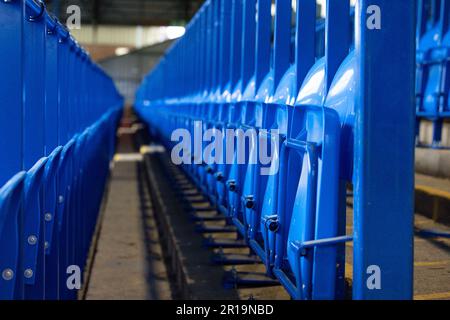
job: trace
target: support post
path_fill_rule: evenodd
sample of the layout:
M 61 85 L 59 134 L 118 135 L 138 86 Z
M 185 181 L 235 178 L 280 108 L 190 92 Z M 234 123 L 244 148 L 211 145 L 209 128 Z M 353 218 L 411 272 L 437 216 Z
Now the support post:
M 359 0 L 356 6 L 356 42 L 355 46 L 358 63 L 357 77 L 358 89 L 355 124 L 354 227 L 354 264 L 353 297 L 357 299 L 411 299 L 413 290 L 413 238 L 414 172 L 414 139 L 415 117 L 414 98 L 416 1 L 406 0 Z
M 22 150 L 23 104 L 22 85 L 23 81 L 22 66 L 22 54 L 23 10 L 22 3 L 17 1 L 9 2 L 0 2 L 0 18 L 2 21 L 2 26 L 0 30 L 0 41 L 3 45 L 0 51 L 0 61 L 2 61 L 2 75 L 0 79 L 0 96 L 2 100 L 0 123 L 1 132 L 0 145 L 0 155 L 2 163 L 0 170 L 0 187 L 2 186 L 18 172 L 22 169 Z

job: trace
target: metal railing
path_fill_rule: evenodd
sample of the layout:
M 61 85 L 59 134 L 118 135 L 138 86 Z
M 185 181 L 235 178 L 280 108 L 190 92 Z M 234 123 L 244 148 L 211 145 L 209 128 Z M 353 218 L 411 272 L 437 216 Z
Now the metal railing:
M 121 114 L 122 98 L 117 92 L 112 80 L 91 60 L 85 50 L 80 47 L 63 25 L 47 12 L 42 2 L 30 0 L 0 1 L 0 59 L 1 63 L 0 92 L 1 107 L 0 126 L 0 153 L 0 299 L 76 299 L 79 287 L 83 281 L 83 272 L 97 218 L 105 184 L 109 170 L 109 163 L 115 148 L 115 131 Z
M 237 150 L 231 152 L 232 163 L 219 163 L 206 154 L 208 142 L 182 142 L 183 168 L 223 215 L 236 226 L 243 238 L 265 264 L 267 276 L 278 279 L 294 299 L 343 299 L 346 290 L 345 275 L 346 258 L 350 255 L 345 243 L 352 241 L 352 294 L 354 299 L 412 299 L 414 140 L 415 121 L 414 96 L 416 6 L 413 0 L 358 0 L 354 12 L 354 46 L 349 31 L 352 11 L 349 1 L 328 0 L 325 22 L 325 57 L 316 57 L 316 0 L 297 0 L 295 28 L 291 24 L 291 0 L 275 0 L 275 16 L 271 16 L 271 0 L 207 0 L 188 26 L 185 36 L 176 42 L 144 80 L 136 95 L 136 111 L 149 126 L 152 136 L 171 149 L 181 141 L 171 133 L 182 128 L 193 137 L 203 130 L 250 129 L 267 137 L 269 142 L 279 139 L 280 143 L 271 147 L 273 174 L 266 176 L 259 173 L 264 164 L 237 161 Z M 353 195 L 353 233 L 346 233 L 346 197 Z M 262 145 L 259 139 L 251 138 L 241 145 L 247 156 L 256 153 Z M 291 28 L 295 29 L 295 42 L 291 41 Z
M 418 12 L 416 41 L 417 51 L 416 61 L 417 65 L 416 90 L 417 130 L 417 135 L 419 135 L 420 123 L 424 119 L 432 121 L 432 147 L 441 147 L 443 128 L 444 121 L 450 119 L 450 102 L 449 98 L 450 86 L 450 74 L 448 71 L 450 64 L 450 30 L 449 26 L 450 12 L 450 1 L 446 0 L 418 0 Z M 422 145 L 419 140 L 419 145 L 424 146 Z

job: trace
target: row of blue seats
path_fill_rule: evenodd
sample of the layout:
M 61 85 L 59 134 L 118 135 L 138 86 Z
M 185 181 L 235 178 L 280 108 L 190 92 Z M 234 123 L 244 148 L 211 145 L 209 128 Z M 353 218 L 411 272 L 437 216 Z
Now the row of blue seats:
M 178 150 L 184 170 L 227 220 L 232 222 L 253 252 L 264 262 L 267 275 L 279 280 L 293 299 L 342 299 L 345 291 L 345 242 L 354 241 L 353 260 L 353 298 L 411 298 L 412 294 L 413 144 L 414 129 L 413 98 L 415 5 L 408 0 L 358 0 L 354 11 L 349 1 L 326 0 L 324 56 L 320 56 L 316 47 L 316 0 L 296 0 L 295 42 L 291 42 L 292 0 L 275 0 L 275 16 L 271 15 L 272 0 L 207 0 L 187 27 L 185 36 L 172 45 L 156 67 L 146 76 L 136 94 L 135 111 L 147 123 L 152 137 L 165 145 L 168 150 Z M 229 129 L 252 130 L 269 141 L 250 135 L 244 140 L 235 137 L 230 140 L 244 151 L 243 160 L 236 148 L 221 150 L 219 145 L 228 146 L 227 136 L 199 137 L 198 132 L 217 132 Z M 354 234 L 346 234 L 346 199 L 348 185 L 354 186 Z M 370 287 L 366 276 L 372 272 L 374 262 L 383 269 L 383 287 Z M 265 146 L 273 156 L 269 164 L 251 161 Z M 223 139 L 214 152 L 208 149 L 213 139 Z M 195 139 L 188 144 L 181 137 L 187 133 Z M 217 161 L 218 152 L 231 161 Z M 353 35 L 348 31 L 354 14 Z M 271 169 L 268 176 L 260 173 L 267 168 Z
M 450 28 L 448 23 L 450 16 L 450 1 L 446 0 L 418 0 L 418 7 L 417 32 L 417 59 L 416 96 L 417 130 L 417 135 L 419 146 L 426 147 L 427 145 L 420 141 L 420 124 L 422 119 L 433 122 L 433 128 L 432 147 L 441 147 L 443 123 L 445 119 L 450 119 L 450 101 L 449 97 L 450 89 L 450 76 L 447 70 L 450 63 Z M 324 21 L 318 20 L 316 29 L 317 33 L 316 38 L 316 56 L 324 56 L 324 34 L 325 28 Z
M 348 1 L 328 1 L 328 17 L 330 25 L 326 32 L 325 57 L 316 57 L 315 43 L 316 25 L 316 0 L 297 1 L 294 60 L 290 61 L 291 43 L 291 1 L 276 0 L 274 47 L 271 55 L 271 0 L 238 0 L 230 1 L 210 0 L 205 3 L 188 27 L 186 35 L 169 50 L 165 57 L 144 81 L 137 94 L 136 111 L 150 126 L 153 134 L 157 136 L 170 148 L 174 145 L 170 135 L 176 128 L 185 128 L 193 134 L 200 119 L 204 130 L 211 128 L 251 128 L 259 132 L 277 128 L 280 136 L 267 131 L 269 141 L 281 138 L 280 146 L 272 150 L 272 166 L 281 168 L 274 174 L 266 176 L 260 175 L 261 164 L 239 164 L 235 151 L 233 164 L 212 164 L 206 158 L 201 165 L 186 165 L 185 170 L 218 207 L 220 211 L 232 220 L 249 245 L 265 264 L 268 275 L 277 277 L 294 299 L 336 299 L 344 296 L 344 242 L 351 241 L 352 237 L 345 234 L 345 212 L 339 204 L 345 203 L 346 182 L 352 182 L 352 135 L 355 94 L 355 57 L 348 28 L 351 18 L 351 9 Z M 244 148 L 248 156 L 259 151 L 258 139 L 251 139 Z
M 0 96 L 2 101 L 0 123 L 0 255 L 0 299 L 76 299 L 80 287 L 93 233 L 96 225 L 100 205 L 109 170 L 109 164 L 115 150 L 115 131 L 121 115 L 122 98 L 118 93 L 111 78 L 92 61 L 87 53 L 74 39 L 63 25 L 47 11 L 42 2 L 31 0 L 17 0 L 0 2 L 0 60 L 2 64 L 2 75 L 0 79 Z
M 450 89 L 450 73 L 447 71 L 450 66 L 450 29 L 449 25 L 450 13 L 450 0 L 418 0 L 418 7 L 417 32 L 417 55 L 416 59 L 417 65 L 416 88 L 416 110 L 418 121 L 417 134 L 419 134 L 420 119 L 425 119 L 433 121 L 433 146 L 439 147 L 442 139 L 442 128 L 444 119 L 450 118 L 450 101 L 449 97 Z

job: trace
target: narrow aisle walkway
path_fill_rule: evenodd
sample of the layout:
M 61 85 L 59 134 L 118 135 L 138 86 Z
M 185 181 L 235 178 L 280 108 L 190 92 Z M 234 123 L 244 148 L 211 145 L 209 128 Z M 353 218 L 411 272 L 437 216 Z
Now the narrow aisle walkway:
M 144 300 L 149 299 L 171 299 L 172 295 L 162 254 L 156 226 L 153 218 L 151 205 L 148 193 L 139 177 L 139 164 L 142 159 L 141 155 L 133 150 L 133 130 L 126 129 L 120 136 L 118 153 L 115 158 L 109 186 L 109 193 L 103 218 L 98 243 L 86 296 L 87 300 L 105 299 L 109 300 L 122 299 Z

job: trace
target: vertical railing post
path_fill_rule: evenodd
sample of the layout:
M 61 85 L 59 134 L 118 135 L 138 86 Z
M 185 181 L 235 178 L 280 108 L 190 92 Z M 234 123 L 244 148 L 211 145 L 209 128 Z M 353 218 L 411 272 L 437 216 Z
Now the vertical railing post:
M 416 33 L 416 47 L 418 50 L 420 43 L 420 41 L 426 29 L 428 18 L 426 14 L 425 1 L 426 0 L 417 0 L 417 17 L 418 17 Z
M 256 0 L 244 0 L 243 27 L 242 61 L 242 77 L 243 89 L 244 91 L 254 74 L 255 64 L 254 62 L 255 58 L 255 50 L 256 40 L 255 36 L 256 28 Z
M 22 93 L 22 81 L 23 77 L 22 54 L 23 49 L 22 42 L 23 14 L 22 5 L 20 1 L 5 2 L 3 0 L 0 4 L 0 18 L 2 21 L 2 26 L 0 30 L 0 41 L 3 45 L 0 51 L 0 59 L 2 62 L 2 72 L 3 76 L 0 81 L 0 85 L 1 109 L 3 114 L 0 118 L 1 137 L 0 138 L 0 155 L 2 160 L 2 164 L 0 170 L 0 186 L 2 186 L 18 172 L 22 169 Z
M 230 67 L 231 75 L 230 75 L 232 86 L 232 93 L 238 83 L 241 76 L 242 55 L 242 17 L 243 11 L 242 0 L 233 0 L 232 13 L 232 28 L 231 51 L 231 69 Z
M 274 39 L 274 91 L 277 88 L 282 78 L 289 67 L 290 63 L 291 26 L 292 12 L 291 1 L 281 0 L 276 0 L 275 32 Z
M 221 17 L 222 15 L 221 32 L 220 50 L 219 55 L 220 55 L 219 74 L 221 91 L 223 91 L 229 80 L 230 71 L 230 54 L 231 36 L 229 32 L 231 28 L 231 1 L 222 1 L 221 6 Z
M 68 120 L 67 115 L 67 88 L 68 78 L 67 73 L 68 67 L 68 33 L 61 24 L 58 28 L 58 83 L 57 87 L 58 95 L 58 117 L 59 121 L 58 136 L 58 145 L 64 145 L 68 140 L 67 124 Z
M 437 23 L 439 23 L 438 22 L 440 18 L 440 12 L 441 12 L 440 8 L 441 2 L 443 0 L 432 0 L 431 5 L 431 9 L 432 23 L 433 25 Z
M 299 92 L 303 81 L 311 68 L 315 62 L 315 38 L 316 16 L 316 0 L 297 0 L 296 32 L 295 47 L 295 55 L 296 75 L 297 79 L 295 92 Z
M 260 87 L 264 79 L 270 69 L 271 47 L 271 0 L 258 0 L 257 8 L 258 14 L 257 28 L 256 37 L 256 50 L 255 69 L 256 91 Z
M 213 1 L 211 0 L 209 5 L 207 9 L 207 15 L 206 40 L 207 42 L 205 48 L 206 55 L 205 84 L 205 93 L 209 93 L 212 87 L 211 78 L 213 60 L 212 56 L 213 52 L 212 50 L 213 44 L 213 36 L 214 12 L 214 8 Z
M 325 37 L 326 75 L 325 73 L 326 81 L 326 87 L 328 92 L 335 75 L 342 62 L 348 54 L 350 45 L 350 36 L 349 32 L 350 18 L 350 4 L 349 0 L 327 0 L 327 9 Z
M 23 170 L 28 170 L 44 155 L 45 137 L 44 132 L 45 104 L 44 81 L 39 79 L 44 79 L 45 73 L 45 41 L 46 25 L 42 11 L 34 10 L 28 7 L 26 2 L 24 10 L 26 16 L 24 20 L 23 45 L 23 68 L 24 72 L 23 85 L 24 112 L 23 115 Z
M 218 88 L 220 83 L 219 74 L 219 69 L 221 68 L 220 63 L 220 51 L 221 21 L 221 2 L 227 0 L 214 0 L 214 28 L 213 57 L 213 61 L 212 84 L 212 88 L 215 93 Z
M 405 0 L 359 0 L 356 6 L 356 43 L 355 48 L 358 61 L 357 78 L 357 91 L 355 128 L 354 221 L 354 261 L 353 298 L 358 299 L 411 299 L 413 290 L 413 237 L 414 173 L 414 124 L 415 120 L 414 95 L 415 51 L 415 20 L 416 10 L 415 1 Z

